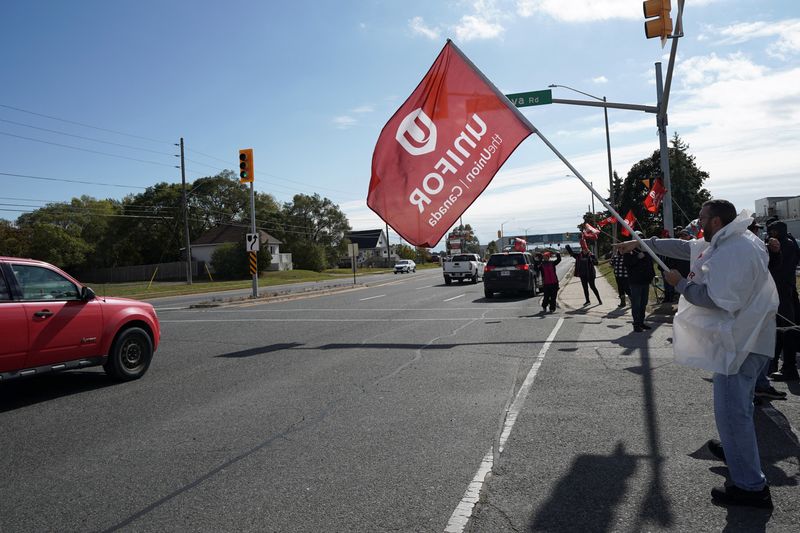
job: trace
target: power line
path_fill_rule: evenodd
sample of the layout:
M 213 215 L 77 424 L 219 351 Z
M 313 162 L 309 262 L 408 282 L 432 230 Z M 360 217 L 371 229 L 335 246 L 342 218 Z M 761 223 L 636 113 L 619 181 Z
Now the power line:
M 3 122 L 20 126 L 47 132 L 81 139 L 116 146 L 137 150 L 163 155 L 171 156 L 175 156 L 175 154 L 168 153 L 124 144 L 107 141 L 90 137 L 82 136 L 50 129 L 35 126 L 5 119 L 0 119 L 0 122 Z
M 84 127 L 112 133 L 116 134 L 145 140 L 158 143 L 162 143 L 173 144 L 166 141 L 164 141 L 142 136 L 127 133 L 91 125 L 79 122 L 52 116 L 31 111 L 3 104 L 0 104 L 0 107 L 50 119 L 72 124 Z
M 4 176 L 17 177 L 28 179 L 73 183 L 113 187 L 139 189 L 147 189 L 147 187 L 114 184 L 80 180 L 47 177 L 27 175 L 12 173 L 0 172 L 0 175 Z
M 134 186 L 113 184 L 71 179 L 56 178 L 36 176 L 26 175 L 11 173 L 0 172 L 0 175 L 6 176 L 17 177 L 28 179 L 42 180 L 51 181 L 73 183 L 94 185 L 125 188 L 142 189 L 147 189 L 147 187 Z
M 0 131 L 0 135 L 4 135 L 21 139 L 67 148 L 92 153 L 114 157 L 129 160 L 173 168 L 180 168 L 173 165 L 147 160 L 146 160 L 104 152 L 57 143 L 52 142 L 39 139 L 22 136 Z

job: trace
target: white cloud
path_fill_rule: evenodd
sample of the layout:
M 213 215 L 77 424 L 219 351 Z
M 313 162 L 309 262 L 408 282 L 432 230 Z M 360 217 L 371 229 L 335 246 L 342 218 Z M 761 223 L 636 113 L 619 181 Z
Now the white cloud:
M 465 41 L 481 39 L 491 39 L 499 36 L 504 30 L 502 25 L 487 19 L 482 18 L 478 16 L 468 15 L 462 17 L 461 21 L 454 28 L 456 37 L 461 41 Z
M 367 104 L 358 107 L 351 110 L 354 113 L 359 114 L 370 113 L 374 111 L 374 107 L 371 105 Z
M 755 64 L 741 52 L 737 52 L 724 57 L 720 57 L 713 53 L 707 56 L 698 56 L 676 63 L 676 79 L 681 80 L 684 86 L 693 87 L 715 83 L 719 81 L 736 80 L 752 80 L 764 77 L 767 68 Z
M 591 79 L 591 81 L 596 84 L 604 84 L 608 83 L 608 79 L 604 76 L 603 77 L 602 75 Z
M 337 129 L 347 129 L 351 128 L 357 124 L 357 120 L 351 116 L 345 115 L 341 115 L 343 116 L 338 116 L 333 119 L 333 123 Z
M 785 59 L 800 52 L 800 19 L 796 18 L 773 22 L 761 21 L 741 23 L 723 27 L 707 26 L 704 34 L 700 35 L 705 39 L 709 39 L 709 34 L 718 37 L 717 44 L 724 45 L 744 43 L 756 39 L 778 37 L 767 46 L 767 52 L 774 57 Z
M 418 15 L 409 21 L 409 27 L 414 34 L 423 36 L 432 40 L 436 40 L 440 38 L 440 31 L 436 28 L 432 28 L 426 25 L 423 18 Z

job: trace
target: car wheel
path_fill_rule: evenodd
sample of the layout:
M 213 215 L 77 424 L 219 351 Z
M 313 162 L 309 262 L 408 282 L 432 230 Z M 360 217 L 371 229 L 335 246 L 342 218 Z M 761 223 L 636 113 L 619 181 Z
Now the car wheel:
M 451 278 L 445 276 L 444 281 L 446 285 L 451 285 L 452 281 Z
M 477 284 L 478 278 L 478 277 L 476 273 L 471 279 L 471 283 L 473 284 Z
M 493 292 L 486 288 L 484 288 L 484 292 L 485 298 L 490 299 L 493 297 Z
M 128 381 L 137 379 L 143 376 L 149 367 L 153 353 L 153 346 L 151 338 L 145 330 L 137 327 L 131 327 L 121 331 L 118 335 L 113 344 L 104 367 L 105 372 L 113 379 L 117 381 Z

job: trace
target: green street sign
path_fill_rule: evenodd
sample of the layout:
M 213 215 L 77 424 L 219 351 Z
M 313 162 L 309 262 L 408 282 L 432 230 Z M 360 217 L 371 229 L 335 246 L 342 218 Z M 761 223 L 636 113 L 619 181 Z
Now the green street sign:
M 548 90 L 536 91 L 520 93 L 508 94 L 505 96 L 517 107 L 522 107 L 539 105 L 550 104 L 552 103 L 552 92 L 549 88 Z

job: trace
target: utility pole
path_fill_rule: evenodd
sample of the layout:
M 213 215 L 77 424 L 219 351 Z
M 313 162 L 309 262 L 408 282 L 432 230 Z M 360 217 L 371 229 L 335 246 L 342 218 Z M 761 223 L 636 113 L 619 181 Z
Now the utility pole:
M 387 261 L 386 265 L 388 268 L 391 264 L 390 250 L 389 237 L 389 227 L 387 222 L 386 224 L 386 241 Z
M 187 278 L 187 284 L 192 285 L 192 271 L 191 248 L 189 229 L 188 208 L 188 202 L 186 188 L 184 153 L 184 140 L 181 136 L 180 141 L 180 153 L 182 188 L 182 207 L 184 218 L 185 244 L 186 256 Z

